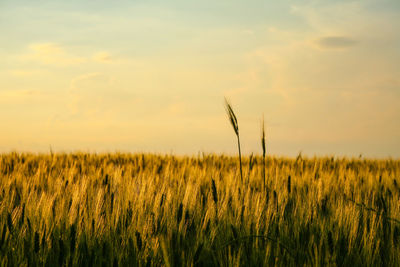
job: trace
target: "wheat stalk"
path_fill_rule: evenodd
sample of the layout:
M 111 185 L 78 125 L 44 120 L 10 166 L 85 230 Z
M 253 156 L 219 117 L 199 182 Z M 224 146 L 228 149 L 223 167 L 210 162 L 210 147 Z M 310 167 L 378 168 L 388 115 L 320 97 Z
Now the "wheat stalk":
M 264 116 L 262 117 L 261 128 L 261 144 L 263 152 L 263 173 L 263 187 L 264 191 L 266 187 L 265 181 L 266 183 L 265 172 L 265 164 L 266 148 L 265 135 L 265 131 Z
M 243 182 L 242 168 L 241 155 L 240 141 L 239 130 L 237 119 L 230 104 L 226 98 L 225 99 L 225 105 L 229 120 L 230 120 L 232 126 L 237 137 L 238 146 L 239 158 L 239 162 L 240 172 L 241 182 Z

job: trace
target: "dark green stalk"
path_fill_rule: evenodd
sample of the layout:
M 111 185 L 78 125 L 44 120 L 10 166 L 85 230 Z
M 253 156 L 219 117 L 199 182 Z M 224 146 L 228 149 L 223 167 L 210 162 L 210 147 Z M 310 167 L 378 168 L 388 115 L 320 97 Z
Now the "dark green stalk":
M 265 132 L 264 121 L 264 117 L 263 115 L 262 122 L 262 129 L 261 138 L 261 142 L 263 153 L 263 172 L 262 170 L 263 176 L 263 187 L 264 191 L 266 187 L 265 181 L 266 183 L 265 172 L 266 165 L 265 162 L 266 149 L 265 140 Z
M 239 159 L 240 173 L 241 177 L 241 181 L 243 181 L 242 170 L 241 154 L 240 140 L 239 135 L 239 134 L 237 135 L 238 147 Z

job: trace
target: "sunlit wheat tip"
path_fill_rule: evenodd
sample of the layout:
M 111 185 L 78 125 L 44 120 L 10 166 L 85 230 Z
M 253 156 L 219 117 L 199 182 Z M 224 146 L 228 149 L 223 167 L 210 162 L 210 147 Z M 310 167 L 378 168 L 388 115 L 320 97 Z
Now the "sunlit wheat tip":
M 226 98 L 225 99 L 225 106 L 228 116 L 229 119 L 236 135 L 237 139 L 238 146 L 239 160 L 240 173 L 241 181 L 243 181 L 242 165 L 241 158 L 241 153 L 240 140 L 238 124 L 237 119 L 230 104 Z
M 225 97 L 225 105 L 228 116 L 229 119 L 234 130 L 236 135 L 240 134 L 239 133 L 239 131 L 237 119 L 235 115 L 231 106 L 231 105 Z
M 261 128 L 261 143 L 263 152 L 263 156 L 265 157 L 266 151 L 265 136 L 265 131 L 264 116 L 262 117 Z
M 263 179 L 263 188 L 265 191 L 266 185 L 265 162 L 266 149 L 265 140 L 265 131 L 264 116 L 262 117 L 261 126 L 261 143 L 263 154 L 263 167 L 262 171 Z

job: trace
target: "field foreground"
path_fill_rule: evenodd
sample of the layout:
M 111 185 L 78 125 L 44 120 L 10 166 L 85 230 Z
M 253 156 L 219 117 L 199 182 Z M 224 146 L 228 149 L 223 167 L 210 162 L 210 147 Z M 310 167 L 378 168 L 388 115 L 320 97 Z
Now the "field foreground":
M 194 157 L 180 157 L 145 154 L 45 154 L 39 155 L 11 153 L 0 155 L 0 266 L 133 266 L 270 266 L 350 266 L 398 266 L 400 259 L 400 160 L 379 160 L 314 158 L 308 159 L 266 158 L 265 181 L 261 157 L 243 158 L 243 182 L 240 176 L 237 158 L 213 155 Z

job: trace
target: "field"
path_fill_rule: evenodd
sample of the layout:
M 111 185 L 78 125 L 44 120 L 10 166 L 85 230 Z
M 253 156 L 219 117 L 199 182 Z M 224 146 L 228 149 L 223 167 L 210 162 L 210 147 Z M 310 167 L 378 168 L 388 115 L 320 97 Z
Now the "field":
M 282 158 L 266 157 L 265 162 L 265 187 L 263 157 L 242 157 L 243 174 L 241 178 L 237 157 L 218 155 L 200 155 L 196 157 L 180 157 L 169 155 L 135 154 L 86 154 L 82 153 L 66 154 L 57 153 L 35 154 L 8 153 L 0 155 L 0 266 L 240 266 L 303 266 L 398 266 L 400 259 L 400 161 L 335 158 Z

